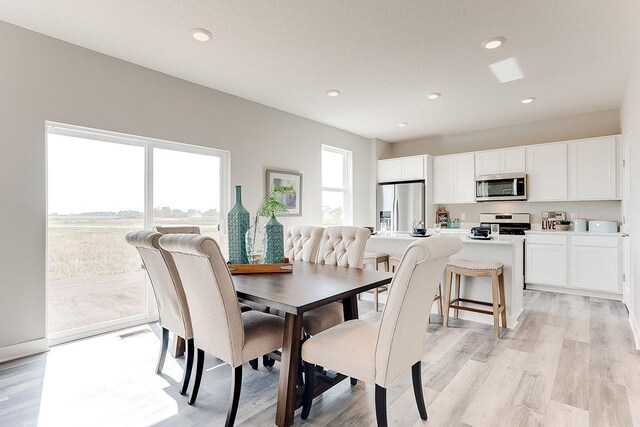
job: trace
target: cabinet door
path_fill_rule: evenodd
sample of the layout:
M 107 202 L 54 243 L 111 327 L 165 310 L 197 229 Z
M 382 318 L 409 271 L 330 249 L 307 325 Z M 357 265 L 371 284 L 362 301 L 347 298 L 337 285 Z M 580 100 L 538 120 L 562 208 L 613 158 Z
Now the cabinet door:
M 473 153 L 466 154 L 461 154 L 453 156 L 454 162 L 454 169 L 455 177 L 454 182 L 455 186 L 454 199 L 455 203 L 471 203 L 475 202 L 475 162 Z
M 491 151 L 487 151 L 479 152 L 475 153 L 475 172 L 476 176 L 490 175 L 495 174 L 501 174 L 501 154 L 500 150 L 493 150 Z
M 594 246 L 571 246 L 571 286 L 573 287 L 605 292 L 620 293 L 619 256 L 619 249 L 617 248 Z
M 407 180 L 424 179 L 424 159 L 421 155 L 420 157 L 410 157 L 401 159 L 401 171 L 403 180 Z
M 378 182 L 383 182 L 398 181 L 402 180 L 402 165 L 400 159 L 391 159 L 387 160 L 378 160 Z
M 526 258 L 525 262 L 526 266 L 525 283 L 558 286 L 566 287 L 567 245 L 559 245 L 537 244 L 526 242 Z
M 433 204 L 444 204 L 454 202 L 454 165 L 453 156 L 438 156 L 433 158 Z
M 616 199 L 617 160 L 616 153 L 616 137 L 605 137 L 601 138 L 568 142 L 569 188 L 569 198 L 575 200 L 606 199 Z
M 567 200 L 567 143 L 557 143 L 534 146 L 530 146 L 526 147 L 527 181 L 528 201 L 548 201 Z
M 513 148 L 500 150 L 500 167 L 501 173 L 505 174 L 512 173 L 524 173 L 526 170 L 526 151 L 524 147 Z

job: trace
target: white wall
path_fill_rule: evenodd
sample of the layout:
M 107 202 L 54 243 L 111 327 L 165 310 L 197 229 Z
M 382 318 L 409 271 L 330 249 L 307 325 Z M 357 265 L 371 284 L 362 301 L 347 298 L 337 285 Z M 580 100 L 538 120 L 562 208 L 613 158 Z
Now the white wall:
M 0 222 L 3 228 L 0 251 L 0 359 L 3 348 L 44 338 L 45 334 L 45 244 L 46 217 L 45 158 L 45 120 L 229 150 L 231 154 L 231 184 L 243 185 L 243 199 L 248 209 L 254 209 L 264 194 L 264 172 L 267 167 L 300 170 L 303 174 L 303 218 L 288 218 L 285 225 L 300 223 L 318 224 L 321 220 L 321 201 L 319 195 L 321 184 L 320 144 L 328 144 L 353 151 L 354 221 L 356 225 L 370 225 L 372 143 L 368 139 L 309 120 L 175 78 L 4 23 L 0 22 L 0 199 Z
M 631 245 L 631 292 L 629 308 L 630 316 L 636 337 L 636 345 L 640 350 L 639 332 L 640 308 L 640 255 L 640 45 L 630 74 L 630 78 L 621 109 L 621 123 L 623 138 L 626 138 L 629 144 L 630 197 L 630 213 L 629 218 Z

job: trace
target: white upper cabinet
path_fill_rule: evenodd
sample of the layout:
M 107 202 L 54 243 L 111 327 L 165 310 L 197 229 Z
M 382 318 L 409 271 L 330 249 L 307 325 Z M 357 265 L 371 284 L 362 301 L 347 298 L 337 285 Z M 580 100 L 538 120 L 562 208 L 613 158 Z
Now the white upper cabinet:
M 568 168 L 569 200 L 583 200 L 614 199 L 618 198 L 617 189 L 617 143 L 615 135 L 606 137 L 572 141 L 568 142 Z
M 433 158 L 434 204 L 470 203 L 475 202 L 475 187 L 474 156 L 473 152 L 465 154 L 438 156 Z
M 518 147 L 516 148 L 484 151 L 475 153 L 475 176 L 515 173 L 524 173 L 526 169 L 525 154 L 525 147 Z
M 436 204 L 452 203 L 455 199 L 454 184 L 454 165 L 453 156 L 437 156 L 433 158 L 433 190 L 434 198 L 433 202 Z
M 424 165 L 425 161 L 425 156 L 413 156 L 411 157 L 382 160 L 378 160 L 378 182 L 386 182 L 403 181 L 425 179 L 425 169 Z
M 378 182 L 400 181 L 402 178 L 401 163 L 401 159 L 391 159 L 387 160 L 378 160 Z
M 407 180 L 424 179 L 424 156 L 419 156 L 415 157 L 401 158 L 401 170 L 402 180 Z
M 527 192 L 529 201 L 552 201 L 567 200 L 567 143 L 554 143 L 526 146 L 526 153 Z
M 467 154 L 460 154 L 453 156 L 454 164 L 455 203 L 475 203 L 475 182 L 474 153 L 469 153 Z

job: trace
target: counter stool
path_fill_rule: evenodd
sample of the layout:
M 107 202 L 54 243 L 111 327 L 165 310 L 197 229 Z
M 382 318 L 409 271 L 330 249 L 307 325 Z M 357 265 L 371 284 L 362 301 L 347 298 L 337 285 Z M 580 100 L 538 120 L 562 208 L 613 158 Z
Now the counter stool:
M 391 273 L 395 273 L 399 265 L 403 255 L 394 255 L 389 257 L 389 262 Z M 441 294 L 442 296 L 441 284 L 439 284 L 438 289 L 433 301 L 437 304 L 438 315 L 442 316 L 443 313 L 442 300 Z
M 375 271 L 379 271 L 379 264 L 385 264 L 384 271 L 389 272 L 390 264 L 389 254 L 385 253 L 371 252 L 365 252 L 364 256 L 364 260 L 363 265 L 372 264 Z M 388 288 L 386 285 L 379 288 L 373 289 L 375 311 L 379 311 L 378 295 L 380 292 L 384 292 L 388 290 Z
M 446 279 L 444 301 L 445 314 L 443 324 L 446 328 L 448 325 L 449 308 L 454 308 L 454 318 L 458 318 L 459 309 L 484 314 L 493 315 L 494 319 L 494 333 L 496 338 L 500 338 L 499 322 L 501 317 L 502 327 L 506 328 L 507 324 L 505 298 L 503 268 L 503 264 L 496 262 L 479 262 L 461 259 L 450 260 L 445 271 Z M 460 286 L 461 276 L 474 277 L 487 277 L 491 278 L 492 293 L 492 301 L 490 302 L 473 300 L 460 297 Z M 459 305 L 462 302 L 493 307 L 492 311 Z M 455 299 L 451 300 L 452 274 L 456 277 Z

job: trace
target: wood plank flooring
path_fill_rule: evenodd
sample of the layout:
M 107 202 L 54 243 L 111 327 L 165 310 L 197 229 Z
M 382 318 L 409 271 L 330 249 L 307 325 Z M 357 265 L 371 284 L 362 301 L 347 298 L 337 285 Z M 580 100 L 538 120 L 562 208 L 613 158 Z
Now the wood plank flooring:
M 547 426 L 640 427 L 640 352 L 635 350 L 626 310 L 623 303 L 599 299 L 526 290 L 524 311 L 517 329 L 504 332 L 501 340 L 494 339 L 491 326 L 451 319 L 449 329 L 442 328 L 442 317 L 434 315 L 425 340 L 423 359 L 423 382 L 429 421 L 420 420 L 415 404 L 409 371 L 388 389 L 389 423 L 400 426 Z M 54 347 L 49 353 L 0 365 L 0 426 L 181 426 L 222 425 L 226 414 L 230 382 L 230 368 L 211 356 L 205 363 L 206 372 L 196 406 L 190 408 L 178 393 L 183 360 L 168 357 L 162 376 L 153 374 L 159 341 L 157 325 L 140 327 L 148 332 L 119 339 L 120 332 Z M 304 422 L 296 412 L 296 425 L 375 425 L 373 386 L 360 383 L 354 387 L 344 381 L 314 402 L 310 417 Z M 245 365 L 240 406 L 236 426 L 273 426 L 279 369 L 275 367 L 254 371 Z M 368 301 L 360 300 L 361 317 L 367 319 L 380 318 Z

